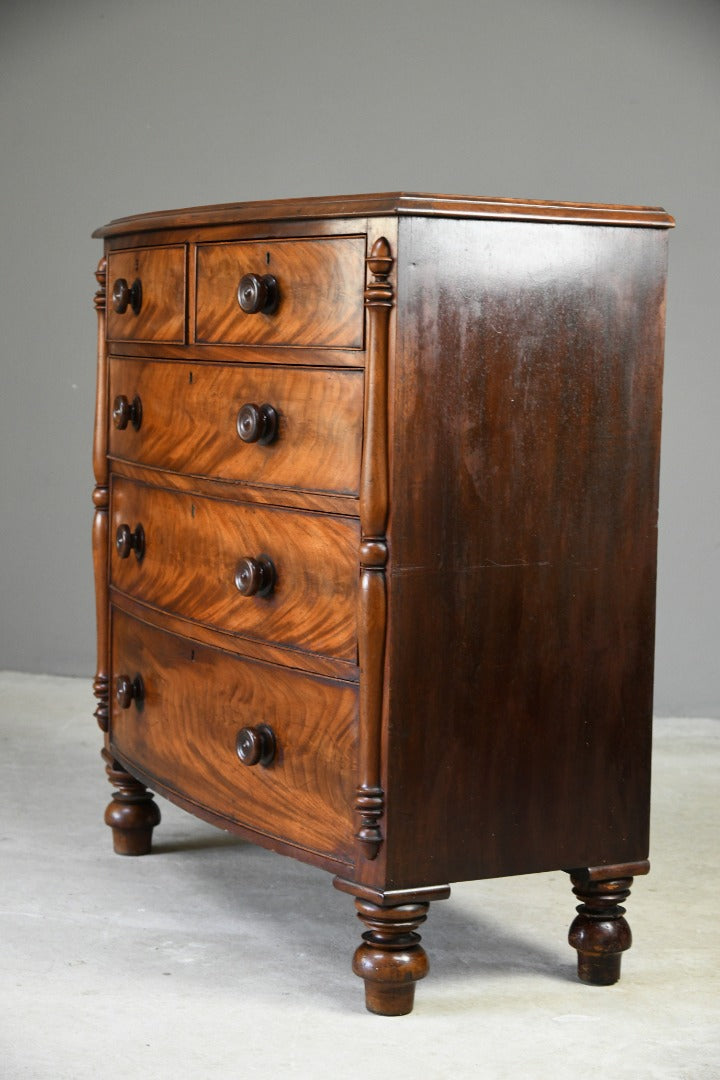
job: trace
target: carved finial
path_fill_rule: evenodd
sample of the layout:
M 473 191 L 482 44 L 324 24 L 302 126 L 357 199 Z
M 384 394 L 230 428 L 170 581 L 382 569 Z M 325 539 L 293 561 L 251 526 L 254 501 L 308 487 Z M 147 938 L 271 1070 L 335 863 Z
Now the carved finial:
M 379 820 L 384 812 L 384 793 L 381 787 L 372 787 L 361 785 L 357 790 L 355 805 L 356 812 L 360 818 L 360 827 L 355 837 L 362 846 L 365 857 L 371 861 L 377 857 L 382 841 L 382 835 L 379 825 Z
M 367 260 L 367 264 L 375 280 L 369 283 L 365 292 L 365 302 L 367 306 L 384 306 L 391 307 L 393 302 L 393 287 L 387 280 L 392 269 L 394 261 L 388 240 L 384 237 L 380 237 L 374 242 Z
M 99 262 L 96 270 L 95 275 L 99 288 L 94 295 L 94 305 L 97 311 L 104 311 L 106 307 L 106 289 L 107 267 L 107 260 L 104 255 Z

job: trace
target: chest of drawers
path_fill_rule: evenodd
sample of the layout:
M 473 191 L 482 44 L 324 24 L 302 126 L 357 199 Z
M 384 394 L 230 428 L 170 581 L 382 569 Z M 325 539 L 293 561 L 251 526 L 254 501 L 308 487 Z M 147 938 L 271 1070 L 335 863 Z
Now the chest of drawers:
M 647 872 L 660 401 L 668 215 L 660 209 L 395 194 L 208 207 L 123 218 L 97 231 L 106 247 L 97 271 L 98 357 L 93 541 L 98 627 L 97 709 L 108 775 L 116 790 L 106 815 L 119 854 L 146 854 L 160 816 L 153 791 L 225 829 L 332 873 L 336 887 L 352 895 L 366 932 L 353 960 L 371 1012 L 408 1013 L 428 963 L 418 932 L 432 901 L 448 898 L 452 881 L 567 869 L 580 905 L 570 933 L 583 981 L 616 982 L 630 934 L 622 905 L 634 877 Z

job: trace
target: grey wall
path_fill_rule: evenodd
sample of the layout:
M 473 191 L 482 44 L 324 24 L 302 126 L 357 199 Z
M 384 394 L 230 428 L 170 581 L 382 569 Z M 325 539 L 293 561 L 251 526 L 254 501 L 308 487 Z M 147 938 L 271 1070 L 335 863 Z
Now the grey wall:
M 661 714 L 720 714 L 718 429 L 720 240 L 716 202 L 720 170 L 720 5 L 714 0 L 267 0 L 0 0 L 0 185 L 2 208 L 0 311 L 1 415 L 0 667 L 63 673 L 91 673 L 94 662 L 89 533 L 95 318 L 91 301 L 100 246 L 88 236 L 94 227 L 124 213 L 218 201 L 397 189 L 665 205 L 679 220 L 671 241 L 660 558 L 656 710 Z

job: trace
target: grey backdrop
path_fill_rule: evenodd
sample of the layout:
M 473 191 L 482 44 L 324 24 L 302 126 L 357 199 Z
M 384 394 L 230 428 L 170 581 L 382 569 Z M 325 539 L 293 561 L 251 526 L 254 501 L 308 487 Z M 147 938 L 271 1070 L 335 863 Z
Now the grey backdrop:
M 1 365 L 0 668 L 89 675 L 95 663 L 90 548 L 91 432 L 94 389 L 95 317 L 91 300 L 100 245 L 89 238 L 93 227 L 126 213 L 220 201 L 395 189 L 665 205 L 679 220 L 671 239 L 660 546 L 656 710 L 660 714 L 720 714 L 718 440 L 720 236 L 716 203 L 720 168 L 720 3 L 712 0 L 265 0 L 0 0 Z

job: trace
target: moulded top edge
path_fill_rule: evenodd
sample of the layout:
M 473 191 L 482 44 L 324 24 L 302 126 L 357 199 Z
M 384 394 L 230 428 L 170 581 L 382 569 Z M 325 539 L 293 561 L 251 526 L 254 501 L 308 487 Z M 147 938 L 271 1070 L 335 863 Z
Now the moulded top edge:
M 392 215 L 404 215 L 510 219 L 515 220 L 672 228 L 676 222 L 662 207 L 653 207 L 498 198 L 394 192 L 360 195 L 300 198 L 253 202 L 221 204 L 147 213 L 115 219 L 91 234 L 98 238 L 148 231 L 269 221 Z

